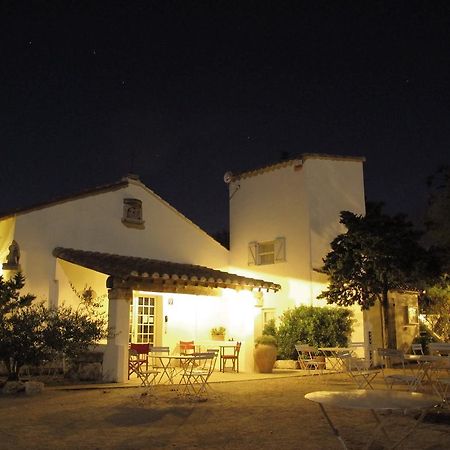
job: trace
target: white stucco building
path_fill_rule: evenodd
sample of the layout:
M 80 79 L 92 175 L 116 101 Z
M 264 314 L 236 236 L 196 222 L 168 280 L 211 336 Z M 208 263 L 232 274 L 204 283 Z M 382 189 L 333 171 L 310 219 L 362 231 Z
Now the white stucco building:
M 14 212 L 0 218 L 0 261 L 4 263 L 3 276 L 7 277 L 20 268 L 26 278 L 26 289 L 53 306 L 64 304 L 75 305 L 79 301 L 71 286 L 79 291 L 88 286 L 92 287 L 98 296 L 103 296 L 110 324 L 117 332 L 104 347 L 103 373 L 105 380 L 124 381 L 127 376 L 127 350 L 129 340 L 168 346 L 175 350 L 180 339 L 208 343 L 211 327 L 225 326 L 228 338 L 244 341 L 240 364 L 244 371 L 253 371 L 253 337 L 260 333 L 265 321 L 278 316 L 286 309 L 301 304 L 319 305 L 316 296 L 326 287 L 326 278 L 314 269 L 319 268 L 333 238 L 343 230 L 339 222 L 339 214 L 342 209 L 364 214 L 363 158 L 306 154 L 294 159 L 252 171 L 228 176 L 230 199 L 230 251 L 225 248 L 140 182 L 137 177 L 129 176 L 117 183 L 92 189 L 83 193 Z M 353 339 L 361 342 L 365 338 L 361 312 L 355 310 L 358 321 Z M 11 251 L 21 252 L 17 267 L 11 267 Z
M 359 214 L 365 214 L 363 167 L 364 159 L 314 154 L 306 154 L 290 160 L 233 176 L 230 183 L 230 269 L 251 277 L 263 277 L 281 285 L 280 293 L 265 295 L 260 326 L 268 319 L 279 316 L 287 308 L 303 304 L 318 306 L 326 305 L 323 301 L 319 302 L 316 297 L 326 286 L 327 278 L 317 270 L 322 267 L 324 258 L 330 249 L 330 242 L 339 234 L 346 231 L 339 221 L 341 211 L 346 210 Z M 363 328 L 356 323 L 353 341 L 364 341 Z M 360 322 L 363 314 L 354 307 L 355 319 Z

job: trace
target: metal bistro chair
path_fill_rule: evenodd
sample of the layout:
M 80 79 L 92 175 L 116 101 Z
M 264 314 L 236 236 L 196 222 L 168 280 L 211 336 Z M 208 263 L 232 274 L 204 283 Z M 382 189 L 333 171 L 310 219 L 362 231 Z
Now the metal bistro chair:
M 444 404 L 449 408 L 449 403 L 447 399 L 450 386 L 450 343 L 434 342 L 436 343 L 430 343 L 429 346 L 430 354 L 443 357 L 442 360 L 435 363 L 435 367 L 438 373 L 437 378 L 434 384 L 434 388 L 441 397 Z
M 149 348 L 149 357 L 153 368 L 158 368 L 161 366 L 158 357 L 162 355 L 169 355 L 170 353 L 170 348 L 167 346 L 153 346 Z
M 130 343 L 129 349 L 128 366 L 128 379 L 130 379 L 131 374 L 135 372 L 138 376 L 138 370 L 145 366 L 145 370 L 148 370 L 149 366 L 149 359 L 148 355 L 149 351 L 149 343 Z
M 172 367 L 168 364 L 164 366 L 159 358 L 160 356 L 169 355 L 170 353 L 170 348 L 167 346 L 153 346 L 149 348 L 149 356 L 151 363 L 152 368 L 156 370 L 163 370 L 159 381 L 160 383 L 165 375 L 169 382 L 173 383 L 174 374 L 175 370 L 175 367 Z
M 415 343 L 411 344 L 411 350 L 413 355 L 424 355 L 424 353 L 423 349 L 422 344 L 418 343 L 414 344 Z
M 204 352 L 202 353 L 194 353 L 188 361 L 187 367 L 180 383 L 184 385 L 184 388 L 181 393 L 182 396 L 187 396 L 191 395 L 197 399 L 203 399 L 208 393 L 208 381 L 211 375 L 214 370 L 217 358 L 217 352 Z
M 406 374 L 406 370 L 404 353 L 400 350 L 379 348 L 377 351 L 381 361 L 381 368 L 386 385 L 392 389 L 394 384 L 400 384 L 407 385 L 408 389 L 412 391 L 416 391 L 420 384 L 420 378 L 414 375 L 410 375 Z M 401 368 L 401 373 L 391 374 L 386 373 L 386 368 L 394 368 L 396 366 Z
M 318 350 L 314 347 L 307 344 L 295 344 L 295 348 L 297 352 L 300 369 L 307 370 L 312 369 L 319 370 L 322 372 L 325 367 L 325 358 L 321 359 L 317 358 L 319 357 Z
M 342 362 L 342 367 L 349 377 L 353 380 L 356 385 L 358 389 L 368 389 L 366 388 L 374 389 L 371 383 L 379 372 L 380 371 L 374 370 L 369 370 L 370 366 L 370 362 L 363 358 L 359 358 L 355 357 L 352 353 L 346 353 L 339 356 Z
M 222 372 L 225 372 L 226 363 L 227 361 L 231 361 L 232 365 L 232 371 L 237 371 L 235 372 L 239 373 L 239 355 L 241 346 L 241 342 L 236 342 L 236 345 L 232 348 L 233 352 L 231 354 L 227 354 L 225 353 L 221 355 L 221 364 Z M 224 350 L 225 352 L 225 347 Z
M 156 377 L 161 372 L 157 369 L 151 368 L 146 368 L 142 365 L 137 366 L 135 371 L 138 377 L 141 381 L 141 386 L 147 388 L 149 392 L 154 392 L 154 386 L 156 383 Z

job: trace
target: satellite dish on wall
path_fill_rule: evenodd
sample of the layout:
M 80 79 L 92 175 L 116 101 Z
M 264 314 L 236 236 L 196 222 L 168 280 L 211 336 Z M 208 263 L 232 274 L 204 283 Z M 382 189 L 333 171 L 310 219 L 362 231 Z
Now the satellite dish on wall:
M 233 173 L 230 171 L 229 171 L 224 174 L 224 181 L 227 185 L 228 184 L 232 181 L 233 181 Z

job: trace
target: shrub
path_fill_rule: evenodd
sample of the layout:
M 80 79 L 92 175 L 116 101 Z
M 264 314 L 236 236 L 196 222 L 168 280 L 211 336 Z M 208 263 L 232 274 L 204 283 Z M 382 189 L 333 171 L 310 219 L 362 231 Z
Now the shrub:
M 262 332 L 263 335 L 267 335 L 277 337 L 277 331 L 275 321 L 273 318 L 266 323 Z
M 53 359 L 55 355 L 64 353 L 68 358 L 75 358 L 109 334 L 106 319 L 100 314 L 94 314 L 83 311 L 75 311 L 67 307 L 52 309 L 46 308 L 43 303 L 31 303 L 35 297 L 30 294 L 21 297 L 18 292 L 24 287 L 25 281 L 23 276 L 19 272 L 12 280 L 4 281 L 0 276 L 0 360 L 3 360 L 7 367 L 9 380 L 18 380 L 20 368 L 24 365 L 39 365 L 44 361 Z
M 352 313 L 349 309 L 342 308 L 300 306 L 284 312 L 280 319 L 280 324 L 277 331 L 279 359 L 296 359 L 297 357 L 295 346 L 297 342 L 308 344 L 317 347 L 325 347 L 346 346 L 351 333 L 353 324 Z
M 276 348 L 277 344 L 277 340 L 274 336 L 270 335 L 266 335 L 264 334 L 260 336 L 258 336 L 255 340 L 255 344 L 268 345 L 275 346 Z

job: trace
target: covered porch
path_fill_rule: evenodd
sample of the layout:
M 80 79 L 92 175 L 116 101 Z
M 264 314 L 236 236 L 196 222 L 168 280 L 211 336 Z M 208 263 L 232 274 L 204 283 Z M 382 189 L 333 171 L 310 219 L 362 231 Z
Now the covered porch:
M 106 344 L 101 348 L 104 353 L 103 364 L 103 379 L 107 382 L 127 382 L 128 354 L 129 342 L 147 342 L 156 346 L 169 346 L 171 353 L 177 353 L 179 340 L 193 340 L 199 345 L 206 347 L 212 344 L 210 333 L 212 327 L 223 326 L 227 329 L 226 340 L 242 341 L 241 367 L 244 372 L 253 372 L 253 350 L 255 324 L 259 321 L 265 293 L 271 291 L 277 292 L 280 288 L 279 284 L 242 276 L 202 266 L 88 251 L 63 248 L 56 248 L 53 253 L 55 257 L 79 266 L 108 275 L 106 285 L 108 292 L 108 325 L 113 331 Z

